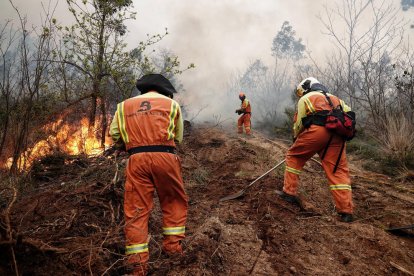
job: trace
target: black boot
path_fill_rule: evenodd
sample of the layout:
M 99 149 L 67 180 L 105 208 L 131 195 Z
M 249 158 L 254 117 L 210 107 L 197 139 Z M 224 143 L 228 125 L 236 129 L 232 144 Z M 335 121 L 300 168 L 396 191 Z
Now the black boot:
M 352 214 L 340 213 L 339 212 L 340 221 L 349 223 L 353 221 L 353 216 Z
M 296 196 L 290 195 L 286 193 L 283 191 L 276 191 L 277 194 L 284 200 L 288 202 L 296 205 L 300 207 L 301 207 L 301 203 L 298 197 Z

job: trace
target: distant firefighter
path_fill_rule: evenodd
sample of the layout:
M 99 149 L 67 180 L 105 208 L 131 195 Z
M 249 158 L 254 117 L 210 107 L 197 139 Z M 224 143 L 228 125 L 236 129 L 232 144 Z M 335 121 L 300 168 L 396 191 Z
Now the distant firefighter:
M 247 135 L 251 135 L 251 105 L 248 99 L 246 99 L 246 95 L 244 93 L 240 93 L 239 96 L 240 101 L 241 99 L 241 108 L 236 110 L 235 112 L 239 115 L 243 114 L 238 120 L 238 133 L 243 133 L 243 124 Z
M 124 144 L 130 155 L 126 169 L 126 177 L 124 201 L 126 248 L 129 263 L 133 270 L 132 275 L 146 275 L 148 271 L 149 252 L 148 247 L 148 222 L 153 205 L 154 191 L 158 195 L 163 215 L 163 238 L 162 250 L 169 255 L 182 254 L 181 240 L 185 237 L 185 227 L 188 205 L 188 198 L 185 192 L 182 176 L 180 160 L 176 154 L 176 142 L 181 143 L 183 136 L 183 121 L 180 107 L 178 103 L 172 99 L 176 89 L 166 78 L 159 74 L 148 74 L 138 80 L 136 86 L 142 95 L 131 98 L 119 103 L 109 131 L 115 143 Z
M 340 113 L 343 117 L 352 114 L 354 118 L 348 117 L 345 125 L 350 122 L 349 128 L 352 135 L 354 134 L 355 116 L 349 107 L 341 100 L 327 91 L 326 87 L 321 84 L 314 78 L 311 77 L 303 80 L 298 86 L 296 92 L 299 99 L 293 130 L 294 130 L 294 142 L 287 152 L 283 191 L 280 195 L 284 200 L 294 203 L 299 203 L 297 196 L 298 191 L 299 177 L 306 162 L 317 152 L 322 160 L 322 165 L 328 179 L 329 187 L 335 203 L 335 206 L 341 220 L 345 222 L 351 222 L 353 213 L 352 190 L 347 159 L 345 149 L 345 141 L 352 139 L 353 136 L 344 138 L 338 130 L 334 129 L 330 129 L 332 122 L 340 122 L 336 119 L 331 121 L 332 114 Z

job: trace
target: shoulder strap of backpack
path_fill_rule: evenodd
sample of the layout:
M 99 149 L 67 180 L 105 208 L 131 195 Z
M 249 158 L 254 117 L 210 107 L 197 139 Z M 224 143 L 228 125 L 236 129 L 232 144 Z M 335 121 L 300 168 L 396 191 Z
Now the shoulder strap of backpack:
M 334 106 L 330 98 L 325 91 L 321 91 L 322 95 L 323 93 L 326 98 L 328 102 L 332 109 L 334 109 Z

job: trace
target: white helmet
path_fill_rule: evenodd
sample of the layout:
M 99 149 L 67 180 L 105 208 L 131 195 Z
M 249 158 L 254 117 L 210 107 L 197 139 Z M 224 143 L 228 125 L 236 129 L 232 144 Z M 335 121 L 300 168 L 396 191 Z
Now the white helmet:
M 296 94 L 298 97 L 302 97 L 305 93 L 307 93 L 313 84 L 317 84 L 321 83 L 315 78 L 313 77 L 309 77 L 301 81 L 299 85 L 298 85 L 296 90 Z

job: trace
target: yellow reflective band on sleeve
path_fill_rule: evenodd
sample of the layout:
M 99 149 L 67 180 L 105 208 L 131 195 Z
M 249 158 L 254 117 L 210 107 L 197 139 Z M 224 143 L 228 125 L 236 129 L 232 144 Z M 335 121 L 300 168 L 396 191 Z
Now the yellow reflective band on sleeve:
M 345 184 L 340 184 L 336 185 L 330 185 L 330 190 L 350 190 L 351 192 L 352 188 L 351 185 Z
M 345 105 L 344 101 L 342 100 L 340 100 L 340 104 L 343 109 L 344 109 Z
M 139 253 L 148 252 L 148 243 L 143 243 L 141 244 L 135 244 L 127 246 L 126 247 L 126 255 L 135 254 Z
M 170 140 L 174 138 L 174 131 L 173 131 L 175 127 L 175 119 L 178 113 L 178 109 L 177 105 L 179 105 L 174 101 L 172 101 L 171 106 L 170 117 L 169 115 L 170 120 L 168 128 L 168 140 Z
M 123 140 L 125 144 L 129 142 L 129 138 L 126 129 L 124 111 L 124 102 L 120 103 L 119 103 L 117 108 L 118 110 L 117 115 L 118 113 L 118 119 L 119 129 Z
M 315 112 L 315 110 L 312 104 L 308 98 L 304 99 L 305 103 L 307 106 L 310 112 L 313 113 Z
M 166 235 L 175 235 L 184 234 L 185 232 L 185 226 L 179 226 L 177 227 L 164 227 L 163 230 L 163 234 Z
M 301 174 L 301 171 L 290 167 L 286 166 L 286 171 L 287 171 L 291 173 L 297 174 L 297 175 Z

